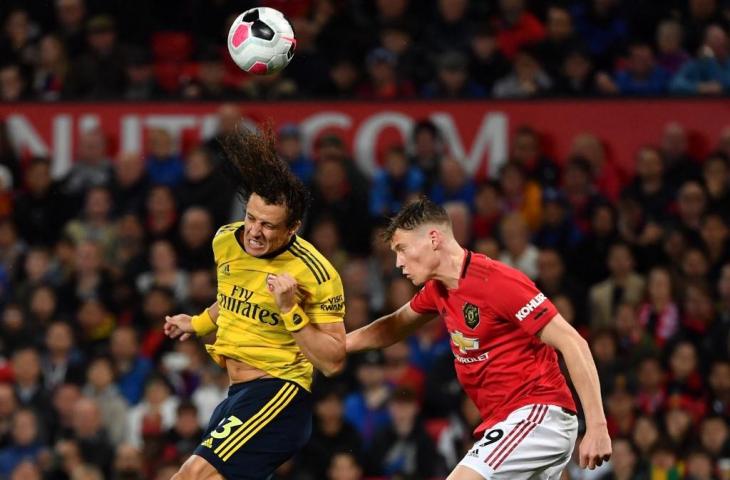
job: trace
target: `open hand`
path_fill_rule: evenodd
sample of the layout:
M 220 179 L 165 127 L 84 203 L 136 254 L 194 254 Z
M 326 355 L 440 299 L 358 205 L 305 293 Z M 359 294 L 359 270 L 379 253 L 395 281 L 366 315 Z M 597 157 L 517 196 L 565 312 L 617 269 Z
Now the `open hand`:
M 276 275 L 270 274 L 267 278 L 267 284 L 269 291 L 273 293 L 276 302 L 280 312 L 285 313 L 290 311 L 296 305 L 296 297 L 298 285 L 295 279 L 288 274 L 284 273 L 285 274 Z
M 194 332 L 192 325 L 192 317 L 185 314 L 178 314 L 173 316 L 166 316 L 163 328 L 164 333 L 172 339 L 179 338 L 180 341 L 184 341 L 191 337 Z

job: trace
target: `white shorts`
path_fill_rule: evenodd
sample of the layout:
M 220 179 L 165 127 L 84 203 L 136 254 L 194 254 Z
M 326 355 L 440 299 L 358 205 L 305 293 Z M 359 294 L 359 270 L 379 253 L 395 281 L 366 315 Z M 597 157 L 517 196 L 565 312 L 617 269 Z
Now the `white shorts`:
M 535 404 L 522 407 L 514 411 L 505 419 L 484 432 L 482 438 L 477 441 L 459 464 L 476 471 L 488 480 L 508 479 L 513 480 L 557 480 L 570 459 L 577 438 L 578 421 L 576 416 L 556 406 Z

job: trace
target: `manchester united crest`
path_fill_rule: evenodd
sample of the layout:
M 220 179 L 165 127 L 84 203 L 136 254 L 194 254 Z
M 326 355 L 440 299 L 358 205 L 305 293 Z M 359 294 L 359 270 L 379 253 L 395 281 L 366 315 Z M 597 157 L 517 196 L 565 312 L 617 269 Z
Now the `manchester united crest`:
M 476 305 L 469 303 L 465 303 L 463 307 L 463 315 L 465 323 L 469 328 L 473 329 L 479 324 L 480 318 L 479 309 Z

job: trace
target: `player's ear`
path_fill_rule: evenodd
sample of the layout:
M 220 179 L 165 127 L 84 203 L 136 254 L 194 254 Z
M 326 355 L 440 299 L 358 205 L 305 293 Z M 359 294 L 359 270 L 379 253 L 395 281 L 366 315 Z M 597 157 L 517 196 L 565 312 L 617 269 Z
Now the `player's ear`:
M 442 235 L 441 233 L 438 229 L 434 228 L 430 230 L 429 231 L 429 238 L 431 246 L 432 249 L 435 250 L 439 248 L 442 242 Z
M 289 236 L 291 236 L 295 234 L 300 228 L 302 224 L 301 220 L 298 220 L 289 230 Z

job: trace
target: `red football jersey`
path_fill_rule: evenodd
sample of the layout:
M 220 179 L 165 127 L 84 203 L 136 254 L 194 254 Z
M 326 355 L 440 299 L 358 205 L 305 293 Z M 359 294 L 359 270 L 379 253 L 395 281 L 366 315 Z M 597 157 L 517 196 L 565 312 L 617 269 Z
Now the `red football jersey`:
M 538 338 L 535 334 L 558 313 L 555 307 L 526 275 L 515 269 L 485 256 L 467 251 L 458 288 L 449 290 L 439 281 L 429 280 L 410 302 L 412 309 L 421 314 L 436 313 L 442 317 L 450 334 L 457 376 L 462 386 L 480 411 L 483 421 L 474 433 L 480 432 L 505 419 L 512 411 L 529 404 L 549 404 L 576 411 L 571 393 L 559 368 L 556 351 Z

